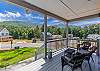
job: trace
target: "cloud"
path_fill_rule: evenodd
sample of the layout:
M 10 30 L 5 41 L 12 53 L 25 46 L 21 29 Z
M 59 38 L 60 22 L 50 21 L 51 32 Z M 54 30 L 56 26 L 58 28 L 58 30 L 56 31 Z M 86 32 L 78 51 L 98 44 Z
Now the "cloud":
M 32 19 L 32 14 L 25 14 L 25 17 L 31 17 Z
M 51 20 L 49 23 L 52 25 L 57 25 L 62 24 L 63 25 L 65 23 L 59 20 Z
M 87 24 L 98 23 L 100 23 L 100 21 L 89 21 L 91 22 L 87 22 Z
M 39 16 L 35 16 L 31 18 L 36 19 L 43 20 L 44 18 Z
M 21 15 L 19 12 L 13 13 L 14 12 L 5 11 L 4 13 L 0 13 L 0 22 L 5 21 L 10 21 L 17 20 L 15 19 L 21 17 Z
M 0 18 L 10 18 L 8 17 L 16 18 L 21 16 L 22 15 L 18 12 L 14 13 L 13 12 L 5 11 L 5 13 L 0 13 Z
M 56 23 L 57 21 L 57 23 L 61 21 L 58 20 L 54 20 L 51 22 Z
M 86 20 L 88 21 L 81 21 L 77 22 L 79 21 L 75 22 L 70 22 L 69 25 L 74 26 L 86 26 L 94 24 L 96 24 L 100 23 L 100 21 L 98 19 L 97 21 L 98 17 L 97 19 L 93 20 L 88 20 L 90 21 Z

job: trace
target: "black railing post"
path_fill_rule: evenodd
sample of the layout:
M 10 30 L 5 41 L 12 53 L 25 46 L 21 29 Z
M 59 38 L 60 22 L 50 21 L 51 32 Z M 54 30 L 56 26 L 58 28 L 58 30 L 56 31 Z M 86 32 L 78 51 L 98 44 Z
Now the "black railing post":
M 45 58 L 47 58 L 47 15 L 44 15 L 44 41 L 45 53 Z
M 65 24 L 66 26 L 65 25 L 66 36 L 66 46 L 68 49 L 68 22 L 67 20 Z

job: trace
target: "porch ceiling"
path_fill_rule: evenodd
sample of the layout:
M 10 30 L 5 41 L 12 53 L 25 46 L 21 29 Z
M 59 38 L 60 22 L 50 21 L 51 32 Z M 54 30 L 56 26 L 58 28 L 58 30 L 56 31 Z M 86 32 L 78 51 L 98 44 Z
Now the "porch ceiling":
M 100 0 L 22 0 L 23 1 L 24 1 L 32 5 L 34 5 L 44 10 L 54 14 L 58 16 L 64 18 L 62 19 L 70 20 L 82 17 L 84 17 L 92 15 L 99 14 L 100 12 Z M 7 0 L 10 1 L 12 0 Z M 18 0 L 20 1 L 22 1 L 20 0 Z
M 32 4 L 37 6 L 50 12 L 62 17 L 68 20 L 82 17 L 91 15 L 95 14 L 100 13 L 100 5 L 99 7 L 100 3 L 100 0 L 23 0 L 25 1 Z

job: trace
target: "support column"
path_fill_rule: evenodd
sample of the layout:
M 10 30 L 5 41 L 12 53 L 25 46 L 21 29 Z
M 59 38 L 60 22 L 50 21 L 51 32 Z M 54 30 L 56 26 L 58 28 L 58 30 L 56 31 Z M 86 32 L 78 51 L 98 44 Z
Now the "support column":
M 100 23 L 99 25 L 99 36 L 100 34 Z M 100 17 L 100 12 L 99 14 L 99 19 Z
M 45 54 L 45 58 L 47 58 L 47 15 L 44 15 L 44 42 Z
M 66 36 L 67 41 L 66 42 L 66 46 L 68 49 L 68 21 L 66 21 L 65 26 L 66 24 L 65 28 Z

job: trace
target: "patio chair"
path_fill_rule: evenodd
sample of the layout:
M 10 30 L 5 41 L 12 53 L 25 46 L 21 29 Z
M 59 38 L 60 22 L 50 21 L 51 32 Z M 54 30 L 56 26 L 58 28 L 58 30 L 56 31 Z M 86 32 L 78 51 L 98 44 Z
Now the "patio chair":
M 87 60 L 89 65 L 90 71 L 92 71 L 91 66 L 89 60 L 90 62 L 90 57 L 95 65 L 95 63 L 93 59 L 92 54 L 95 53 L 95 52 L 97 48 L 95 48 L 95 49 L 86 54 L 85 55 L 85 60 Z M 86 67 L 86 66 L 85 65 L 85 67 Z
M 81 67 L 81 71 L 82 71 L 82 65 L 85 55 L 83 54 L 76 54 L 71 58 L 67 58 L 69 57 L 63 56 L 61 57 L 62 67 L 62 71 L 63 71 L 63 67 L 66 65 L 70 66 L 72 70 L 73 71 L 79 67 L 80 69 Z
M 84 54 L 86 55 L 85 59 L 89 61 L 90 59 L 91 58 L 94 63 L 94 61 L 92 56 L 93 52 L 94 54 L 95 52 L 97 48 L 98 47 L 91 47 L 93 48 L 92 51 L 88 52 L 90 53 Z
M 64 56 L 66 56 L 70 58 L 71 58 L 71 55 L 76 51 L 73 49 L 68 48 L 68 49 L 64 51 Z
M 87 50 L 88 52 L 88 50 L 91 45 L 91 43 L 89 42 L 83 42 L 82 45 L 84 46 L 79 49 Z

